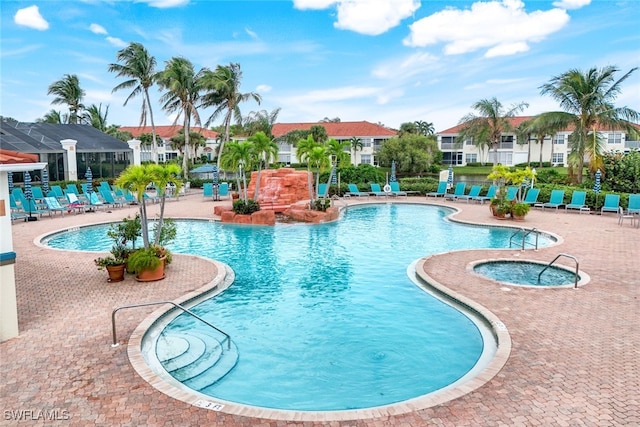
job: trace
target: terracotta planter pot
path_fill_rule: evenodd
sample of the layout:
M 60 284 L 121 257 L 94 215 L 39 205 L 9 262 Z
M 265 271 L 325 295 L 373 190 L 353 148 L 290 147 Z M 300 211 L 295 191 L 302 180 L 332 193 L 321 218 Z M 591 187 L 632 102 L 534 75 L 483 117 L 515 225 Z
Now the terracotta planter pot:
M 160 265 L 156 269 L 152 270 L 145 270 L 138 272 L 135 277 L 136 281 L 143 282 L 147 282 L 161 280 L 165 278 L 165 271 L 166 257 L 162 257 Z
M 126 264 L 120 264 L 122 265 L 112 266 L 107 266 L 105 267 L 109 275 L 108 282 L 119 282 L 124 280 L 125 268 Z

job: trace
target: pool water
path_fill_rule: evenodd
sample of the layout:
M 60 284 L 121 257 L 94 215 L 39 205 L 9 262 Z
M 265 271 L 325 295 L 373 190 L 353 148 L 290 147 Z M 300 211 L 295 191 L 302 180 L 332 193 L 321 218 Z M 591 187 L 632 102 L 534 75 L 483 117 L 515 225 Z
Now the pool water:
M 547 265 L 523 261 L 491 261 L 475 265 L 473 270 L 477 273 L 497 281 L 518 285 L 541 286 L 543 287 L 573 285 L 575 282 L 575 272 L 554 266 L 547 268 L 541 275 L 540 274 Z M 537 281 L 540 275 L 540 282 Z
M 197 254 L 224 262 L 232 267 L 236 275 L 234 284 L 221 294 L 191 308 L 200 316 L 230 334 L 238 353 L 237 365 L 218 381 L 198 390 L 215 398 L 267 408 L 317 411 L 365 408 L 399 402 L 447 387 L 472 370 L 485 351 L 490 351 L 496 345 L 484 341 L 477 320 L 431 295 L 415 284 L 407 269 L 412 262 L 426 255 L 458 249 L 475 248 L 507 248 L 513 229 L 473 226 L 448 222 L 449 209 L 422 205 L 396 204 L 351 206 L 337 222 L 315 225 L 277 225 L 273 227 L 257 227 L 201 221 L 177 221 L 179 238 L 169 247 L 174 253 Z M 111 246 L 104 225 L 52 236 L 45 243 L 58 248 L 106 251 Z M 162 335 L 210 331 L 192 318 L 180 314 L 167 327 Z M 540 235 L 539 246 L 548 245 L 552 240 Z

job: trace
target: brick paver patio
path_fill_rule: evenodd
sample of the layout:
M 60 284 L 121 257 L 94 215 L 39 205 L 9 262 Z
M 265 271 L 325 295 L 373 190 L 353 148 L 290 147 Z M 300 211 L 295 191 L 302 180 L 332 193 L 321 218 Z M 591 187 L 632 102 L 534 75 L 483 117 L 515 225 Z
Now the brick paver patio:
M 175 256 L 166 280 L 143 284 L 128 277 L 123 283 L 106 283 L 106 272 L 97 270 L 92 262 L 96 254 L 50 250 L 33 244 L 36 236 L 86 223 L 114 221 L 136 212 L 135 207 L 50 218 L 31 223 L 17 222 L 13 225 L 20 336 L 0 344 L 0 406 L 4 412 L 0 425 L 84 425 L 272 427 L 280 426 L 397 427 L 437 425 L 458 426 L 583 426 L 640 425 L 640 267 L 640 229 L 618 225 L 615 214 L 599 216 L 534 209 L 523 224 L 492 219 L 486 205 L 445 202 L 461 209 L 454 219 L 479 223 L 533 227 L 562 236 L 560 244 L 537 251 L 501 250 L 460 251 L 433 256 L 424 262 L 424 272 L 441 284 L 489 309 L 506 325 L 512 340 L 511 354 L 503 369 L 484 386 L 459 398 L 436 406 L 400 415 L 347 421 L 313 422 L 271 420 L 234 415 L 197 408 L 159 392 L 140 377 L 129 363 L 126 345 L 111 349 L 111 310 L 119 305 L 176 298 L 208 284 L 217 273 L 216 265 L 195 256 Z M 468 263 L 481 259 L 531 259 L 549 261 L 559 253 L 575 255 L 592 281 L 582 288 L 538 289 L 505 286 L 467 272 Z M 168 216 L 213 218 L 213 203 L 194 190 L 188 196 L 167 203 Z M 120 342 L 125 344 L 132 331 L 155 307 L 119 312 L 118 323 Z M 58 415 L 58 420 L 37 419 L 41 412 Z M 408 201 L 435 203 L 416 196 Z M 570 260 L 561 259 L 560 264 L 571 266 Z

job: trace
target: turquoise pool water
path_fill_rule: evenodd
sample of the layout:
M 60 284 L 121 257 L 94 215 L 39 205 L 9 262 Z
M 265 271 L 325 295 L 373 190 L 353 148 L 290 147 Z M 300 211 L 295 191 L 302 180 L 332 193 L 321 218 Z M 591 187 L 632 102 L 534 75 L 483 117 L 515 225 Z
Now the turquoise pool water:
M 230 334 L 239 354 L 237 364 L 219 381 L 198 390 L 215 398 L 267 408 L 319 411 L 364 408 L 399 402 L 444 388 L 457 381 L 474 368 L 486 348 L 481 332 L 472 318 L 429 294 L 413 283 L 406 269 L 412 262 L 426 255 L 463 248 L 506 248 L 513 229 L 469 226 L 446 221 L 448 209 L 422 205 L 384 204 L 349 208 L 338 222 L 318 225 L 278 225 L 274 227 L 256 227 L 200 221 L 178 221 L 178 238 L 170 250 L 176 253 L 198 254 L 225 262 L 235 270 L 237 280 L 225 292 L 194 307 L 195 312 Z M 97 226 L 53 236 L 45 241 L 51 247 L 87 250 L 108 250 L 111 244 L 105 234 L 107 226 Z M 191 318 L 181 315 L 164 330 L 167 335 L 198 330 L 209 332 Z M 539 245 L 548 245 L 551 241 L 541 235 Z
M 562 268 L 552 266 L 546 269 L 540 276 L 540 282 L 538 282 L 538 276 L 547 265 L 522 261 L 491 261 L 474 266 L 474 271 L 479 274 L 483 275 L 497 281 L 506 282 L 511 284 L 546 287 L 572 285 L 575 283 L 575 273 Z

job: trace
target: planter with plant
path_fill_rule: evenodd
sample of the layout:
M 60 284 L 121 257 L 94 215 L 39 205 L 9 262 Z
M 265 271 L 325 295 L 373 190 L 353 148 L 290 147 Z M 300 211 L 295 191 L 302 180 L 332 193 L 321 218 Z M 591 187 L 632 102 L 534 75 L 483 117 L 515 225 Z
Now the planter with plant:
M 178 176 L 181 171 L 180 167 L 174 164 L 161 165 L 151 164 L 129 166 L 116 181 L 116 185 L 135 193 L 138 203 L 143 247 L 132 252 L 128 259 L 128 270 L 136 272 L 136 279 L 145 281 L 154 280 L 159 280 L 165 277 L 164 268 L 170 260 L 169 251 L 163 246 L 176 237 L 176 226 L 172 220 L 164 218 L 166 195 L 166 190 L 170 185 L 173 192 L 179 192 L 183 183 Z M 150 227 L 150 221 L 147 214 L 145 191 L 149 184 L 154 184 L 160 198 L 160 213 L 153 227 L 154 235 L 152 240 L 149 235 Z M 154 271 L 153 279 L 146 277 L 147 271 Z M 162 269 L 161 274 L 157 274 L 156 269 Z
M 526 203 L 519 202 L 512 205 L 512 215 L 515 220 L 523 221 L 525 217 L 530 210 L 530 205 Z
M 123 245 L 116 243 L 112 248 L 109 256 L 96 258 L 94 262 L 100 271 L 106 269 L 108 273 L 108 282 L 119 282 L 124 280 L 124 276 L 126 263 L 126 258 L 128 255 L 128 249 Z

